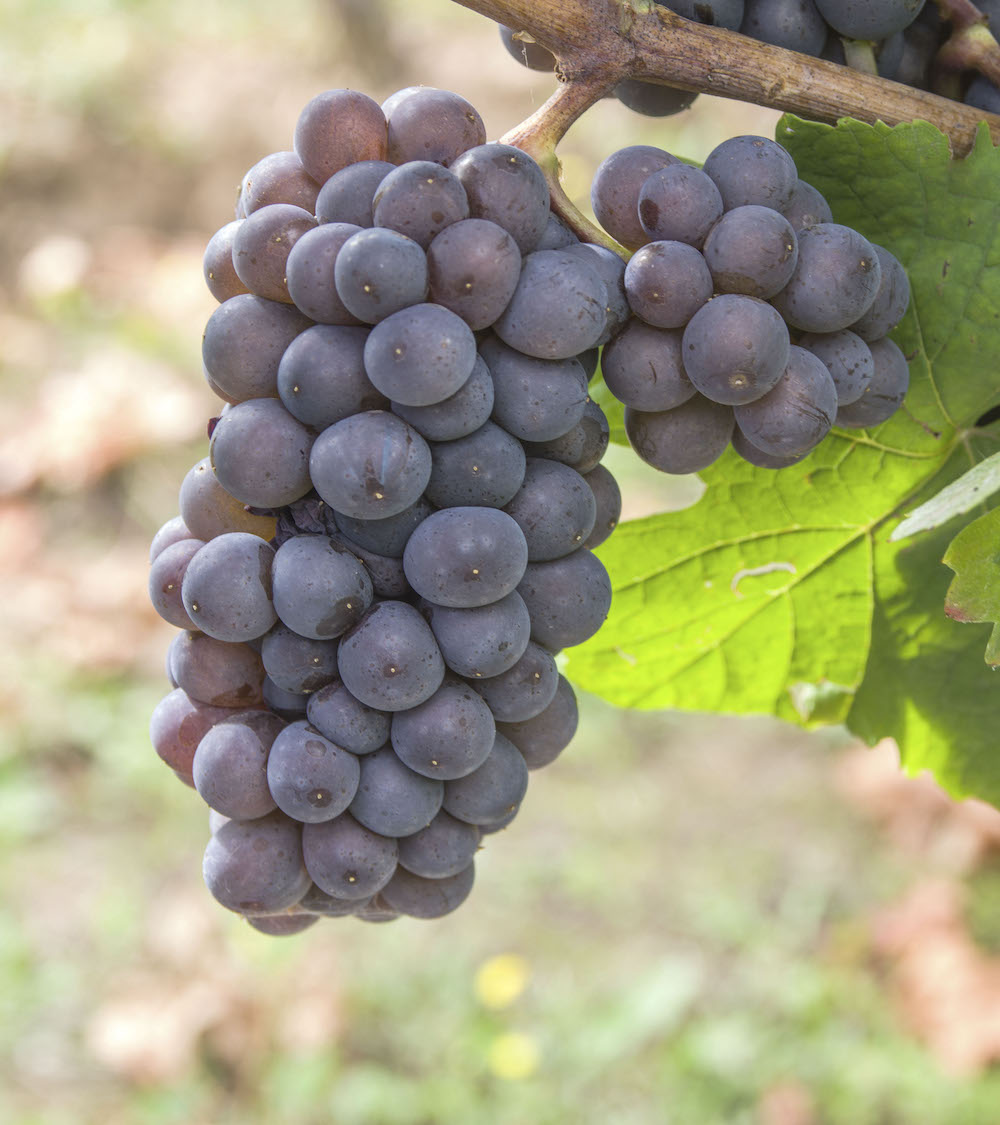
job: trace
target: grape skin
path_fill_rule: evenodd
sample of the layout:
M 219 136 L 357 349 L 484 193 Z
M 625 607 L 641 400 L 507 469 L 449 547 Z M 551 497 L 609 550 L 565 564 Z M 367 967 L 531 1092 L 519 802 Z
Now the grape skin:
M 430 450 L 423 438 L 399 417 L 387 411 L 368 411 L 341 420 L 323 431 L 313 444 L 309 464 L 311 482 L 323 500 L 338 512 L 361 519 L 379 519 L 398 514 L 416 502 L 422 494 L 430 477 L 432 462 Z
M 788 220 L 773 209 L 754 205 L 747 205 L 727 211 L 709 233 L 705 241 L 703 253 L 717 291 L 742 294 L 763 299 L 773 297 L 787 285 L 794 272 L 798 255 L 798 245 L 794 229 Z
M 470 216 L 495 222 L 512 236 L 522 254 L 533 251 L 545 231 L 549 215 L 549 189 L 543 171 L 530 156 L 515 147 L 494 143 L 475 146 L 466 150 L 452 163 L 451 169 L 463 183 L 470 204 Z
M 421 609 L 433 632 L 448 668 L 459 675 L 473 679 L 498 675 L 510 668 L 524 653 L 529 643 L 531 623 L 527 607 L 518 593 L 512 592 L 505 597 L 481 607 L 463 608 L 444 607 L 428 602 L 423 604 Z
M 638 198 L 638 215 L 642 229 L 650 239 L 684 242 L 700 250 L 708 233 L 723 214 L 722 198 L 713 180 L 700 169 L 681 163 L 669 164 L 650 175 L 642 184 Z
M 463 318 L 472 330 L 481 330 L 493 324 L 510 302 L 520 278 L 522 259 L 516 242 L 506 230 L 487 219 L 473 218 L 453 223 L 434 238 L 427 249 L 427 258 L 431 299 Z
M 285 727 L 274 740 L 267 759 L 267 783 L 276 804 L 287 815 L 302 823 L 316 823 L 331 820 L 344 812 L 354 799 L 360 781 L 360 767 L 358 758 L 329 741 L 305 721 L 297 721 Z
M 432 919 L 441 917 L 457 909 L 466 899 L 471 892 L 474 881 L 474 863 L 470 862 L 464 870 L 452 876 L 432 879 L 421 878 L 400 866 L 390 881 L 383 889 L 380 896 L 391 909 L 415 918 Z
M 905 357 L 897 345 L 890 339 L 886 338 L 869 343 L 875 368 L 872 380 L 859 399 L 838 409 L 835 425 L 849 428 L 865 428 L 880 424 L 888 419 L 901 405 L 909 385 L 909 368 Z
M 148 590 L 151 603 L 158 614 L 169 623 L 180 629 L 198 629 L 197 625 L 192 621 L 183 604 L 181 594 L 183 577 L 191 560 L 204 544 L 203 540 L 187 538 L 170 544 L 159 552 L 151 567 L 148 583 Z
M 767 394 L 752 402 L 735 407 L 734 414 L 738 427 L 755 447 L 770 455 L 780 457 L 799 455 L 814 447 L 829 431 L 837 414 L 837 388 L 829 371 L 820 358 L 803 348 L 792 346 L 788 365 L 778 383 Z
M 577 359 L 550 360 L 527 356 L 495 339 L 489 339 L 482 344 L 480 352 L 492 376 L 494 391 L 493 418 L 502 427 L 523 442 L 548 441 L 562 436 L 582 419 L 588 399 L 586 374 Z
M 318 183 L 323 184 L 332 176 L 346 166 L 365 160 L 385 161 L 388 147 L 386 120 L 381 108 L 372 99 L 357 91 L 337 89 L 324 92 L 311 99 L 300 114 L 294 131 L 294 149 L 306 170 Z
M 720 457 L 727 447 L 733 431 L 734 423 L 732 408 L 714 402 L 700 395 L 695 396 L 672 410 L 650 413 L 629 408 L 625 410 L 625 428 L 631 446 L 643 461 L 665 473 L 684 474 L 702 471 Z
M 361 779 L 350 811 L 355 820 L 371 831 L 387 837 L 398 838 L 411 835 L 429 825 L 442 807 L 445 783 L 418 774 L 402 763 L 391 747 L 387 746 L 360 759 Z
M 684 242 L 657 241 L 648 243 L 635 253 L 625 270 L 625 286 L 631 308 L 645 323 L 662 328 L 680 328 L 687 324 L 699 309 L 712 297 L 713 279 L 705 259 L 698 250 Z
M 277 620 L 271 598 L 271 568 L 275 553 L 272 547 L 250 533 L 235 532 L 220 535 L 201 548 L 187 566 L 181 589 L 184 606 L 196 628 L 219 640 L 233 642 L 247 641 L 264 635 Z
M 392 410 L 430 442 L 452 441 L 472 433 L 488 421 L 494 407 L 494 385 L 490 372 L 481 356 L 477 354 L 471 374 L 464 384 L 452 395 L 438 403 L 417 407 L 393 403 Z
M 482 606 L 498 600 L 513 591 L 522 577 L 527 563 L 527 545 L 521 529 L 509 515 L 494 508 L 458 506 L 441 510 L 429 516 L 411 536 L 404 552 L 404 570 L 411 585 L 421 596 L 438 605 L 459 608 Z
M 245 711 L 221 720 L 206 733 L 199 743 L 192 762 L 192 776 L 198 793 L 210 808 L 222 815 L 234 820 L 251 820 L 268 814 L 277 807 L 267 784 L 267 762 L 269 751 L 285 724 L 278 716 L 266 711 Z
M 353 414 L 388 408 L 388 400 L 372 383 L 365 372 L 363 355 L 368 333 L 366 328 L 320 324 L 308 329 L 299 335 L 285 351 L 278 368 L 277 387 L 283 405 L 297 420 L 312 428 L 323 429 Z
M 379 184 L 397 166 L 386 161 L 360 161 L 343 168 L 328 179 L 323 185 L 316 199 L 315 214 L 319 224 L 348 224 L 363 228 L 373 227 L 373 199 Z
M 528 458 L 522 485 L 504 507 L 504 511 L 514 519 L 523 532 L 527 543 L 529 562 L 545 561 L 561 557 L 579 548 L 592 531 L 596 517 L 596 503 L 582 476 L 574 470 L 557 462 L 539 458 Z
M 490 753 L 496 734 L 494 718 L 489 707 L 469 685 L 459 682 L 445 682 L 434 695 L 418 706 L 395 713 L 392 719 L 391 736 L 392 746 L 400 760 L 411 769 L 426 777 L 449 780 L 465 776 L 480 766 Z
M 216 232 L 208 242 L 203 258 L 203 272 L 207 286 L 214 297 L 221 303 L 236 295 L 249 293 L 249 290 L 239 278 L 233 265 L 232 252 L 235 236 L 242 220 L 235 220 L 226 224 Z
M 874 363 L 870 349 L 864 341 L 852 331 L 844 329 L 838 332 L 829 334 L 805 334 L 799 338 L 799 345 L 816 355 L 828 368 L 836 386 L 839 405 L 846 405 L 859 399 L 874 375 Z
M 419 612 L 407 603 L 387 600 L 375 604 L 360 622 L 342 638 L 338 658 L 341 679 L 352 695 L 370 707 L 393 712 L 417 706 L 433 695 L 444 679 L 445 665 L 433 634 Z
M 345 812 L 334 819 L 305 825 L 302 834 L 303 853 L 305 865 L 316 886 L 333 898 L 353 902 L 356 907 L 382 889 L 392 876 L 396 868 L 398 850 L 396 840 L 373 832 L 357 822 L 350 814 Z
M 265 672 L 258 653 L 245 644 L 232 644 L 214 639 L 202 633 L 182 632 L 178 636 L 171 653 L 172 671 L 179 687 L 193 700 L 219 707 L 249 707 L 262 702 L 262 691 Z
M 386 101 L 384 111 L 388 127 L 388 160 L 398 165 L 418 159 L 449 166 L 464 152 L 483 144 L 486 139 L 486 130 L 478 111 L 465 99 L 454 93 L 429 87 L 417 87 L 401 92 Z
M 498 722 L 521 722 L 534 717 L 548 707 L 554 697 L 558 685 L 559 675 L 555 661 L 550 651 L 531 641 L 520 660 L 505 672 L 496 676 L 476 681 L 474 688 L 482 697 Z
M 608 388 L 623 405 L 649 412 L 674 409 L 697 393 L 684 368 L 681 331 L 656 328 L 634 318 L 620 334 L 605 347 L 602 358 L 602 372 Z
M 757 136 L 738 136 L 724 141 L 708 155 L 702 169 L 715 183 L 720 193 L 726 211 L 744 205 L 755 204 L 781 211 L 790 203 L 798 177 L 794 162 L 786 150 L 770 139 Z
M 788 362 L 789 336 L 786 325 L 774 308 L 756 298 L 733 294 L 722 294 L 698 310 L 685 329 L 682 342 L 684 367 L 690 380 L 701 394 L 716 402 L 731 405 L 749 402 L 762 396 L 776 384 Z
M 521 803 L 528 785 L 528 771 L 523 758 L 514 745 L 503 735 L 497 734 L 488 756 L 478 768 L 462 777 L 444 783 L 443 808 L 452 816 L 467 823 L 478 825 L 488 825 L 502 819 Z
M 498 723 L 498 729 L 520 752 L 529 770 L 536 770 L 550 764 L 570 744 L 578 725 L 578 709 L 575 694 L 571 686 L 564 676 L 560 675 L 556 691 L 550 704 L 539 714 L 523 722 L 507 723 Z
M 594 529 L 583 545 L 591 550 L 604 542 L 616 527 L 620 519 L 622 507 L 621 491 L 613 475 L 605 466 L 598 464 L 587 473 L 583 474 L 583 478 L 591 489 L 595 498 L 596 510 Z
M 289 538 L 275 553 L 272 570 L 273 603 L 278 617 L 289 629 L 303 637 L 315 640 L 330 640 L 339 636 L 361 619 L 372 602 L 373 592 L 370 578 L 355 556 L 328 537 L 319 535 L 302 535 Z
M 375 226 L 392 229 L 413 239 L 426 251 L 435 237 L 447 227 L 469 217 L 469 205 L 463 186 L 456 176 L 438 164 L 423 160 L 416 160 L 404 164 L 390 172 L 379 184 L 373 200 L 373 221 Z
M 335 680 L 311 694 L 307 706 L 308 721 L 332 742 L 357 755 L 370 753 L 380 748 L 389 741 L 391 718 L 389 713 L 367 706 L 353 696 L 341 681 Z
M 605 159 L 596 171 L 591 187 L 591 202 L 598 222 L 609 234 L 629 250 L 636 250 L 650 240 L 638 218 L 638 201 L 643 185 L 652 174 L 660 169 L 680 162 L 675 157 L 663 150 L 652 146 L 636 145 L 618 150 Z
M 478 827 L 458 820 L 442 810 L 435 817 L 427 827 L 398 841 L 398 860 L 400 865 L 412 874 L 429 879 L 440 879 L 459 874 L 469 866 L 480 844 L 481 832 Z
M 356 326 L 362 322 L 346 308 L 338 293 L 335 284 L 336 262 L 341 250 L 348 240 L 361 230 L 361 226 L 345 223 L 332 223 L 308 230 L 296 241 L 289 254 L 285 265 L 288 294 L 295 306 L 312 320 L 325 325 Z
M 268 677 L 283 690 L 298 694 L 309 694 L 333 681 L 337 674 L 337 645 L 335 641 L 321 640 L 303 637 L 279 622 L 261 640 L 260 654 Z
M 474 433 L 451 442 L 431 444 L 432 470 L 426 490 L 426 498 L 439 508 L 453 506 L 481 506 L 502 508 L 513 498 L 524 482 L 526 461 L 522 444 L 500 427 L 488 421 Z
M 274 517 L 251 514 L 244 505 L 224 489 L 215 475 L 209 457 L 205 457 L 190 469 L 182 482 L 179 494 L 179 506 L 183 522 L 190 530 L 191 536 L 207 542 L 220 534 L 237 531 L 251 532 L 264 540 L 269 540 L 275 535 L 276 523 Z
M 312 882 L 303 864 L 300 825 L 276 811 L 263 817 L 248 821 L 229 820 L 212 836 L 204 855 L 203 872 L 206 885 L 215 898 L 227 909 L 244 914 L 272 914 L 291 907 L 303 897 Z
M 550 562 L 529 563 L 518 589 L 531 615 L 531 639 L 553 652 L 584 642 L 596 633 L 606 618 L 611 604 L 611 583 L 604 566 L 592 552 L 583 547 L 564 557 Z
M 233 242 L 233 262 L 236 273 L 251 292 L 263 298 L 281 302 L 292 302 L 287 283 L 287 262 L 291 249 L 304 234 L 316 227 L 316 221 L 311 212 L 290 204 L 271 204 L 254 212 L 242 222 Z
M 423 302 L 428 292 L 428 271 L 426 255 L 418 243 L 400 233 L 379 227 L 357 231 L 340 246 L 334 262 L 334 279 L 337 295 L 347 310 L 360 321 L 373 324 L 409 306 Z

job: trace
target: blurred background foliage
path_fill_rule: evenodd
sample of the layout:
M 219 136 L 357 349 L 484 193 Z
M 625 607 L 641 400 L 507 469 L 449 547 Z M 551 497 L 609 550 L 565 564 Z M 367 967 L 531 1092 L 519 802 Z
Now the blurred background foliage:
M 557 764 L 535 777 L 521 817 L 481 853 L 477 891 L 460 912 L 438 923 L 325 921 L 297 939 L 265 939 L 214 905 L 200 881 L 207 812 L 161 765 L 147 742 L 147 716 L 166 689 L 162 659 L 171 631 L 146 604 L 147 543 L 174 512 L 181 476 L 204 453 L 206 420 L 218 407 L 200 377 L 200 329 L 214 305 L 200 278 L 203 243 L 228 218 L 242 172 L 264 153 L 288 147 L 298 110 L 320 89 L 351 85 L 379 97 L 420 82 L 457 90 L 476 104 L 495 138 L 543 102 L 553 79 L 521 69 L 502 51 L 494 26 L 447 0 L 0 0 L 0 623 L 0 1120 L 11 1125 L 221 1125 L 240 1122 L 357 1125 L 715 1125 L 991 1125 L 1000 1119 L 1000 815 L 978 804 L 951 804 L 929 781 L 900 778 L 891 746 L 869 751 L 765 722 L 621 713 L 584 699 L 581 734 Z M 561 146 L 569 192 L 585 206 L 592 170 L 614 148 L 646 141 L 698 159 L 729 134 L 772 131 L 774 114 L 704 98 L 677 120 L 638 119 L 613 100 L 596 105 Z M 621 450 L 611 452 L 632 515 L 691 502 L 698 482 L 653 480 Z

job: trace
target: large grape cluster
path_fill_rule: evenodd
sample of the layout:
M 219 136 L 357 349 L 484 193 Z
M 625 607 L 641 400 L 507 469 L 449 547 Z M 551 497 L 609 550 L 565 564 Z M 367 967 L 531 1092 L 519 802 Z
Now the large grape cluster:
M 610 579 L 591 549 L 607 538 L 619 518 L 622 497 L 601 459 L 608 442 L 608 421 L 587 393 L 598 350 L 628 313 L 607 292 L 624 267 L 615 254 L 581 244 L 550 214 L 547 181 L 534 161 L 519 149 L 488 142 L 477 110 L 455 93 L 423 87 L 400 90 L 381 106 L 357 91 L 333 90 L 313 98 L 297 121 L 293 150 L 264 157 L 243 177 L 235 218 L 212 237 L 204 257 L 207 284 L 220 303 L 204 330 L 205 377 L 227 405 L 211 425 L 209 454 L 189 471 L 180 489 L 180 514 L 157 532 L 151 551 L 150 595 L 158 612 L 179 630 L 167 657 L 172 690 L 154 710 L 150 736 L 159 755 L 210 806 L 212 837 L 204 857 L 204 880 L 219 902 L 268 934 L 296 933 L 323 916 L 354 915 L 369 921 L 444 915 L 467 898 L 482 837 L 509 824 L 525 795 L 529 771 L 552 762 L 575 734 L 578 707 L 554 655 L 595 633 L 610 609 Z
M 656 0 L 662 6 L 691 21 L 730 30 L 773 45 L 843 65 L 855 63 L 852 44 L 870 45 L 870 62 L 881 77 L 917 88 L 962 98 L 966 104 L 1000 114 L 1000 89 L 984 75 L 971 71 L 956 77 L 949 71 L 935 72 L 935 59 L 953 31 L 937 4 L 918 0 L 669 0 Z M 613 95 L 634 111 L 649 116 L 667 116 L 688 108 L 697 97 L 696 93 L 630 78 L 614 88 Z M 508 52 L 525 66 L 542 71 L 554 69 L 555 59 L 547 49 L 505 26 L 500 33 Z M 1000 34 L 1000 0 L 975 0 L 995 34 Z
M 709 466 L 731 443 L 741 456 L 759 467 L 783 468 L 803 459 L 833 427 L 862 428 L 883 423 L 901 404 L 909 384 L 908 362 L 887 333 L 901 320 L 909 303 L 909 281 L 898 259 L 851 228 L 833 222 L 830 208 L 820 193 L 799 178 L 792 158 L 780 145 L 763 137 L 741 136 L 720 143 L 700 170 L 653 146 L 631 146 L 610 155 L 598 169 L 592 188 L 592 203 L 603 228 L 634 253 L 624 273 L 624 293 L 631 316 L 603 350 L 602 369 L 608 388 L 625 406 L 625 426 L 631 444 L 642 459 L 666 473 L 691 473 Z

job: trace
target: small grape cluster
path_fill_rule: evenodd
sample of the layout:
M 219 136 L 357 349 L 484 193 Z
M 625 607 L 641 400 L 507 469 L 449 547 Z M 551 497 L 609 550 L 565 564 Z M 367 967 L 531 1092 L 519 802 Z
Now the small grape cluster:
M 751 464 L 778 469 L 801 461 L 835 425 L 857 429 L 883 423 L 901 404 L 909 384 L 908 362 L 887 333 L 902 319 L 909 302 L 909 282 L 898 259 L 851 228 L 835 223 L 823 195 L 800 179 L 788 151 L 765 137 L 742 136 L 720 143 L 700 170 L 653 146 L 631 146 L 612 154 L 600 165 L 592 185 L 592 205 L 603 228 L 634 252 L 623 275 L 624 293 L 631 316 L 603 350 L 602 369 L 607 388 L 625 405 L 625 427 L 632 446 L 642 459 L 666 473 L 691 473 L 711 465 L 730 444 Z
M 421 86 L 400 91 L 381 106 L 357 91 L 330 90 L 309 102 L 296 125 L 293 151 L 267 155 L 243 178 L 235 219 L 212 237 L 205 255 L 206 281 L 220 303 L 204 330 L 205 377 L 227 404 L 210 428 L 210 453 L 189 471 L 180 489 L 180 514 L 157 532 L 151 551 L 150 596 L 160 615 L 179 628 L 166 662 L 173 689 L 152 714 L 151 737 L 158 754 L 213 810 L 203 875 L 213 896 L 266 934 L 295 933 L 324 916 L 354 915 L 368 921 L 444 915 L 469 895 L 482 837 L 506 826 L 518 811 L 532 770 L 552 762 L 576 732 L 578 705 L 554 655 L 596 633 L 610 607 L 610 579 L 593 551 L 620 518 L 621 492 L 601 461 L 609 439 L 608 421 L 587 393 L 600 345 L 611 335 L 604 272 L 624 268 L 611 252 L 577 245 L 550 212 L 547 182 L 537 163 L 517 148 L 487 142 L 480 114 L 456 94 Z
M 973 71 L 952 79 L 945 71 L 938 81 L 934 60 L 951 35 L 951 26 L 936 4 L 918 0 L 669 0 L 656 0 L 662 6 L 693 22 L 724 28 L 770 44 L 841 65 L 855 65 L 859 60 L 853 46 L 862 45 L 867 53 L 865 66 L 874 66 L 879 76 L 909 86 L 962 98 L 966 104 L 1000 114 L 1000 89 L 985 76 Z M 688 108 L 698 96 L 693 92 L 631 78 L 617 85 L 612 94 L 632 110 L 648 116 L 668 116 Z M 501 26 L 501 37 L 509 53 L 526 67 L 542 71 L 553 71 L 556 61 L 549 51 L 509 28 Z M 1000 28 L 1000 0 L 975 0 L 993 30 Z

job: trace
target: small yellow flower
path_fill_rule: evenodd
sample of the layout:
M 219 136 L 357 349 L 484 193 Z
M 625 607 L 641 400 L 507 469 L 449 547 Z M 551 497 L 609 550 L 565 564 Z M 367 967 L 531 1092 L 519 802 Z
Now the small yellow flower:
M 489 1009 L 498 1010 L 508 1007 L 518 999 L 526 988 L 530 975 L 530 969 L 526 959 L 518 955 L 509 953 L 495 956 L 484 962 L 477 971 L 474 983 L 475 992 L 479 1001 Z

